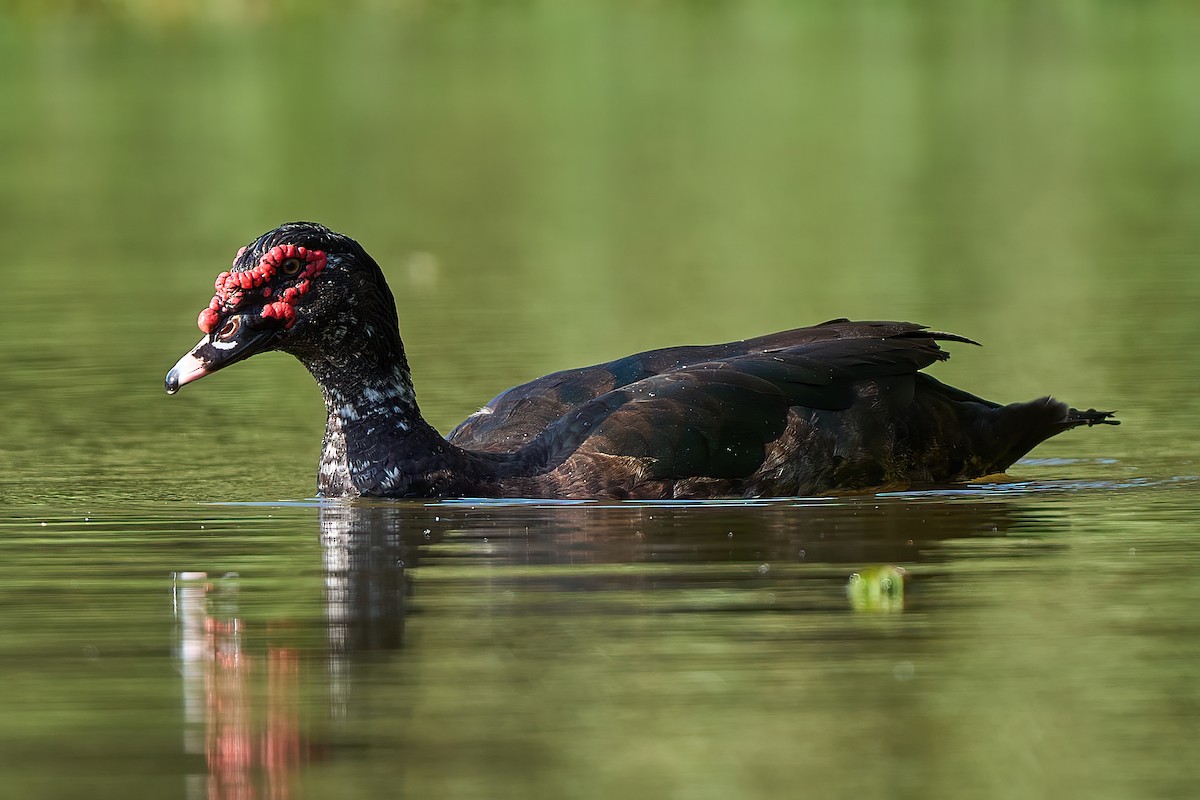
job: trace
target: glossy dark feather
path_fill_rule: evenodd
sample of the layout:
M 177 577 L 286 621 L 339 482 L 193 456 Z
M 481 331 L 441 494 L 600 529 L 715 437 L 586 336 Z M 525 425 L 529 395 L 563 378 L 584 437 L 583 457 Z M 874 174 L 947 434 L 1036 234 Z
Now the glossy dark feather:
M 955 341 L 975 344 L 971 340 L 951 334 L 929 332 L 922 326 L 905 322 L 853 321 L 837 319 L 819 325 L 776 333 L 731 343 L 707 346 L 682 346 L 644 352 L 594 366 L 557 372 L 504 391 L 448 434 L 447 439 L 460 447 L 497 452 L 512 452 L 522 447 L 558 419 L 605 393 L 660 374 L 706 363 L 717 362 L 756 353 L 796 352 L 799 348 L 849 340 L 862 347 L 861 357 L 868 358 L 872 350 L 871 341 L 885 342 L 910 341 Z M 934 345 L 932 349 L 934 360 L 948 356 Z M 840 357 L 850 357 L 853 352 L 848 351 Z

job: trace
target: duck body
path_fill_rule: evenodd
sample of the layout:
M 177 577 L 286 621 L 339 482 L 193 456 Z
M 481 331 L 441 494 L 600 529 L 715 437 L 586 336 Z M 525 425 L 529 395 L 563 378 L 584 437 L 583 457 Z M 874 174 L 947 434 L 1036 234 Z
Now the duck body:
M 217 278 L 217 294 L 199 320 L 206 335 L 167 376 L 168 391 L 266 349 L 290 352 L 308 368 L 321 388 L 328 416 L 317 486 L 323 496 L 684 499 L 798 496 L 900 485 L 957 483 L 1003 471 L 1043 440 L 1079 425 L 1117 424 L 1109 412 L 1078 411 L 1048 397 L 1003 406 L 941 383 L 921 370 L 949 356 L 938 343 L 972 341 L 905 322 L 852 322 L 844 319 L 727 344 L 656 349 L 599 365 L 558 372 L 504 391 L 443 438 L 420 414 L 400 336 L 394 300 L 375 261 L 353 240 L 312 223 L 291 223 L 261 236 L 239 252 L 232 271 Z

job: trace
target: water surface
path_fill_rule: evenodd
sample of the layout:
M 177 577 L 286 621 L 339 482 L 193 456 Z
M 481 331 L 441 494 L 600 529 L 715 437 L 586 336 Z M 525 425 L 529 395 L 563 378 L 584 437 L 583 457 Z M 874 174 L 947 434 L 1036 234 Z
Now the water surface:
M 934 14 L 903 6 L 860 12 L 833 5 L 754 2 L 697 6 L 414 5 L 403 11 L 214 11 L 194 17 L 145 2 L 104 13 L 0 13 L 0 200 L 5 309 L 0 316 L 0 686 L 0 782 L 13 797 L 928 797 L 1190 797 L 1200 777 L 1191 752 L 1200 719 L 1195 444 L 1200 232 L 1200 16 L 1187 4 L 1015 6 L 964 3 Z M 1122 427 L 1077 431 L 1045 444 L 998 482 L 939 490 L 739 503 L 321 503 L 313 498 L 323 408 L 307 374 L 283 355 L 258 358 L 165 397 L 162 375 L 199 338 L 193 320 L 237 246 L 283 220 L 313 218 L 358 237 L 381 262 L 395 291 L 423 410 L 444 431 L 505 387 L 544 373 L 662 345 L 722 341 L 841 316 L 912 319 L 981 340 L 934 370 L 937 377 L 1004 402 L 1052 393 L 1078 405 L 1119 409 Z

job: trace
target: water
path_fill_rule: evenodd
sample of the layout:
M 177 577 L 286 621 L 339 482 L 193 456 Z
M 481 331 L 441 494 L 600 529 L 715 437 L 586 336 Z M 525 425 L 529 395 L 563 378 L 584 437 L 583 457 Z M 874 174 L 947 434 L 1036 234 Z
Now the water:
M 107 13 L 0 12 L 0 212 L 5 302 L 0 321 L 0 795 L 18 797 L 555 797 L 1008 796 L 1191 797 L 1200 774 L 1190 754 L 1197 729 L 1200 468 L 1195 441 L 1200 232 L 1200 16 L 1186 4 L 1028 8 L 966 3 L 939 12 L 758 2 L 698 7 L 475 6 L 256 13 L 228 3 L 195 18 L 167 5 L 132 3 Z M 985 349 L 957 346 L 937 377 L 1005 402 L 1051 392 L 1078 405 L 1119 409 L 1122 427 L 1072 432 L 1042 446 L 1001 481 L 941 491 L 711 504 L 323 503 L 312 498 L 323 411 L 309 377 L 285 356 L 262 356 L 165 397 L 162 375 L 199 336 L 192 322 L 237 246 L 281 220 L 315 218 L 358 237 L 383 264 L 396 295 L 423 410 L 444 431 L 508 384 L 653 346 L 726 340 L 840 316 L 912 319 L 984 341 Z

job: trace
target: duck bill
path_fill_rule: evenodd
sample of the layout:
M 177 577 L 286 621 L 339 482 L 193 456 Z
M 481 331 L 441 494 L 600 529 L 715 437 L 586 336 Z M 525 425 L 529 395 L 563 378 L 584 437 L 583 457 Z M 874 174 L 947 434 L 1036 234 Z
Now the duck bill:
M 223 341 L 207 335 L 189 352 L 181 357 L 165 378 L 165 389 L 168 394 L 174 394 L 183 386 L 267 349 L 276 337 L 277 331 L 269 330 L 247 330 L 244 334 L 230 341 Z

